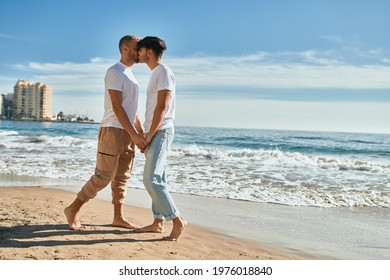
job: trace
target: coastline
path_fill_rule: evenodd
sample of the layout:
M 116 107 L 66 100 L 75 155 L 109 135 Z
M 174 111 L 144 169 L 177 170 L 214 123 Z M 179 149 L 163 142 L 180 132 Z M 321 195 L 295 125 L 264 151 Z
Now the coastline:
M 25 122 L 43 122 L 62 123 L 69 123 L 86 124 L 100 124 L 100 122 L 92 121 L 76 121 L 60 120 L 42 119 L 0 119 L 0 121 L 6 121 Z
M 255 247 L 260 252 L 264 247 L 269 252 L 279 252 L 271 259 L 344 259 L 361 260 L 390 259 L 390 252 L 387 238 L 390 233 L 386 225 L 388 221 L 389 209 L 373 208 L 368 207 L 358 208 L 335 208 L 295 207 L 265 203 L 254 203 L 250 202 L 173 193 L 176 202 L 183 215 L 189 221 L 190 226 L 183 235 L 183 239 L 196 240 L 201 244 L 205 242 L 207 246 L 220 243 L 220 239 L 243 243 L 237 247 L 250 250 Z M 60 213 L 56 222 L 61 228 L 65 222 L 61 209 L 72 201 L 83 182 L 78 181 L 0 174 L 0 191 L 26 188 L 35 186 L 39 188 L 30 189 L 29 197 L 35 193 L 31 190 L 66 191 L 62 196 L 69 197 L 69 201 L 62 199 L 64 205 L 59 208 L 55 205 Z M 152 218 L 149 207 L 151 202 L 145 190 L 129 188 L 126 203 L 126 216 L 129 220 L 133 218 L 137 224 L 143 225 L 150 222 Z M 96 224 L 93 219 L 106 219 L 106 225 L 112 217 L 112 207 L 110 203 L 110 188 L 108 187 L 98 194 L 97 198 L 92 200 L 105 205 L 106 214 L 89 217 L 91 226 Z M 228 255 L 202 255 L 203 259 L 217 258 L 240 259 L 239 254 L 234 256 Z M 197 238 L 206 234 L 213 234 L 213 239 L 209 236 L 203 241 Z M 140 216 L 131 214 L 134 209 L 142 209 Z M 35 208 L 31 208 L 28 212 L 34 212 Z M 203 230 L 198 233 L 198 227 Z M 256 254 L 249 256 L 255 258 Z

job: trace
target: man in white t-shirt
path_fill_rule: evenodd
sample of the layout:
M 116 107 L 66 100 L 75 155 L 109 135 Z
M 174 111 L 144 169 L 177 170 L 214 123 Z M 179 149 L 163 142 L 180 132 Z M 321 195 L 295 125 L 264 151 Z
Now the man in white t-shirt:
M 121 60 L 107 70 L 105 78 L 105 93 L 104 114 L 99 128 L 98 145 L 95 173 L 86 183 L 78 194 L 75 200 L 64 210 L 70 229 L 75 230 L 83 230 L 85 227 L 81 225 L 79 214 L 80 208 L 91 199 L 95 197 L 98 192 L 111 183 L 112 195 L 112 202 L 114 206 L 114 217 L 112 225 L 132 229 L 137 227 L 126 220 L 123 216 L 123 205 L 125 200 L 127 187 L 126 186 L 127 181 L 130 177 L 130 173 L 132 169 L 136 146 L 141 150 L 145 150 L 146 144 L 143 130 L 138 111 L 138 99 L 139 89 L 137 81 L 131 71 L 131 67 L 139 61 L 137 47 L 138 37 L 131 35 L 126 35 L 119 40 L 119 48 L 121 55 Z
M 135 230 L 138 232 L 155 232 L 162 233 L 164 230 L 164 221 L 173 220 L 173 228 L 169 236 L 163 238 L 165 240 L 172 241 L 176 241 L 182 233 L 187 223 L 181 216 L 167 188 L 166 171 L 167 158 L 168 152 L 174 136 L 175 99 L 176 95 L 175 88 L 175 77 L 171 69 L 161 62 L 161 58 L 166 46 L 164 41 L 156 37 L 146 37 L 138 42 L 139 57 L 140 62 L 146 63 L 152 72 L 148 83 L 146 107 L 144 127 L 147 147 L 144 152 L 146 157 L 143 178 L 144 185 L 152 199 L 152 209 L 154 216 L 153 224 Z

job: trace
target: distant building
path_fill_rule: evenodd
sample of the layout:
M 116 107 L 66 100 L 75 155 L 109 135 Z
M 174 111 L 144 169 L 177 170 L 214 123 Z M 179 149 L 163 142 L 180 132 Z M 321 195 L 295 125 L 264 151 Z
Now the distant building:
M 6 95 L 4 94 L 0 94 L 0 119 L 10 119 L 12 118 L 13 98 L 13 93 L 11 93 Z
M 9 93 L 5 96 L 4 105 L 4 110 L 3 117 L 4 115 L 6 119 L 12 119 L 13 113 L 13 99 L 14 94 L 13 93 Z
M 0 96 L 0 117 L 3 117 L 5 112 L 5 107 L 4 109 L 5 103 L 5 96 L 6 95 L 2 94 Z
M 14 85 L 13 104 L 13 119 L 52 119 L 52 90 L 50 86 L 44 83 L 40 82 L 30 82 L 27 80 L 20 80 Z

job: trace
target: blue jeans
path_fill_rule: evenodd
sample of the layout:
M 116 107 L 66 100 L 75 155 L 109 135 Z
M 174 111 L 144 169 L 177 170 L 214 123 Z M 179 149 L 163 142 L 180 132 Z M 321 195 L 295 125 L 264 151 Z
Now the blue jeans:
M 152 200 L 152 211 L 155 219 L 168 221 L 174 219 L 180 215 L 178 210 L 167 188 L 167 175 L 166 173 L 167 157 L 174 135 L 174 127 L 161 130 L 158 130 L 153 137 L 151 142 L 145 151 L 145 158 L 146 156 L 143 178 L 143 182 Z

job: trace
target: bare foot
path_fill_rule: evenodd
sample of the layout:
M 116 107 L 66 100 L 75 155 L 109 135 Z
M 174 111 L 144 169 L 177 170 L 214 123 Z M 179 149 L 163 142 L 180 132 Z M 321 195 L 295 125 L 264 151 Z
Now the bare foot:
M 152 224 L 144 227 L 138 228 L 135 229 L 135 232 L 140 232 L 138 233 L 144 232 L 161 233 L 165 232 L 164 231 L 164 227 L 163 222 L 162 220 L 155 220 Z
M 185 220 L 181 217 L 177 217 L 177 218 L 173 220 L 173 227 L 172 231 L 170 235 L 163 238 L 163 240 L 168 241 L 177 241 L 179 237 L 183 232 L 187 224 L 186 220 Z
M 77 212 L 71 211 L 73 210 L 69 207 L 68 207 L 64 209 L 64 213 L 67 219 L 68 224 L 70 229 L 72 230 L 79 231 L 83 231 L 85 228 L 85 226 L 82 226 L 78 215 L 78 210 Z
M 138 226 L 129 222 L 125 219 L 121 219 L 117 220 L 114 219 L 113 224 L 112 222 L 112 226 L 116 227 L 120 227 L 130 229 L 137 229 L 138 227 Z

